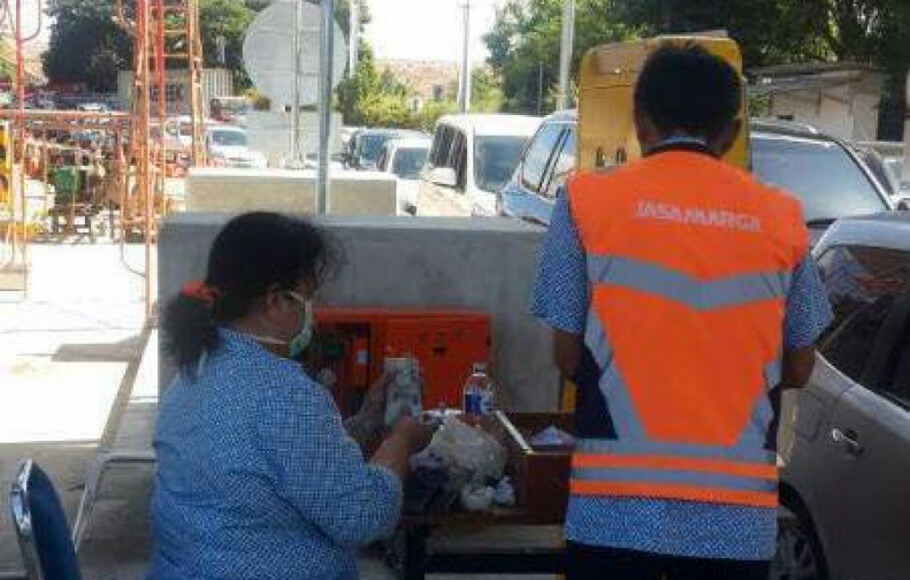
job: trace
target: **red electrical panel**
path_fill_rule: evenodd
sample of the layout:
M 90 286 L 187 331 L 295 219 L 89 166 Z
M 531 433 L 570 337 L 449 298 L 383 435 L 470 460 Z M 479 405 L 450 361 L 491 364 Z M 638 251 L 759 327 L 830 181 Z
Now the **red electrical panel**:
M 427 386 L 423 402 L 425 409 L 436 408 L 442 404 L 454 408 L 461 407 L 461 390 L 475 363 L 489 363 L 491 348 L 491 317 L 484 312 L 451 310 L 405 310 L 317 307 L 315 340 L 306 361 L 312 376 L 330 387 L 342 414 L 348 415 L 356 411 L 367 388 L 382 375 L 384 359 L 388 357 L 412 356 L 417 359 Z

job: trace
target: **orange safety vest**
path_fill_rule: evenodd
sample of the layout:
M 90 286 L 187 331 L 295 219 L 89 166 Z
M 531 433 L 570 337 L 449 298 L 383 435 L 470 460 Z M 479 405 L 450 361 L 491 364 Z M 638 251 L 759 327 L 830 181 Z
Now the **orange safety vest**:
M 792 273 L 808 250 L 808 236 L 797 199 L 757 183 L 748 174 L 701 153 L 668 150 L 606 174 L 581 174 L 571 179 L 568 188 L 571 209 L 587 259 L 591 298 L 585 341 L 603 373 L 599 383 L 615 427 L 616 439 L 580 439 L 573 455 L 570 493 L 575 496 L 644 497 L 773 508 L 778 504 L 776 453 L 766 448 L 767 432 L 774 415 L 767 392 L 779 384 L 784 314 Z

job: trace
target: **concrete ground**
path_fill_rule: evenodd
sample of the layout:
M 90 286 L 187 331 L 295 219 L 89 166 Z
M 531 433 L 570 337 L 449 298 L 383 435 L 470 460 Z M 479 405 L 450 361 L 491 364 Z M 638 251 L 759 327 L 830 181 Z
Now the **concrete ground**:
M 139 340 L 144 320 L 143 279 L 130 271 L 143 269 L 143 245 L 128 246 L 122 258 L 117 245 L 102 241 L 91 246 L 85 239 L 32 245 L 32 266 L 28 296 L 0 291 L 0 578 L 22 576 L 22 564 L 8 512 L 7 489 L 21 460 L 32 457 L 49 473 L 59 492 L 72 525 L 88 469 L 99 450 L 149 450 L 157 406 L 157 340 L 153 334 L 144 353 Z M 86 578 L 112 580 L 138 580 L 144 576 L 151 545 L 147 522 L 148 500 L 152 469 L 149 465 L 112 467 L 105 479 L 79 555 Z M 363 558 L 362 577 L 369 580 L 384 580 L 396 577 L 378 558 Z M 127 377 L 131 362 L 139 367 L 134 381 Z M 484 546 L 493 541 L 488 534 L 475 538 Z M 554 541 L 554 530 L 544 531 L 544 542 Z M 498 535 L 498 542 L 513 537 L 513 531 Z M 437 580 L 467 576 L 431 576 Z

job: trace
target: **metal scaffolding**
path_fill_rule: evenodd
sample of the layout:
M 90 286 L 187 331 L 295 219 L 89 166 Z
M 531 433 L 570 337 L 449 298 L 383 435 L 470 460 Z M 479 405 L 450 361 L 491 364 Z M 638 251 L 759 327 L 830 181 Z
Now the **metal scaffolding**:
M 191 163 L 198 166 L 205 163 L 203 140 L 202 44 L 199 32 L 198 0 L 132 0 L 133 18 L 129 17 L 123 0 L 116 0 L 115 20 L 132 35 L 134 47 L 133 83 L 131 90 L 131 131 L 128 161 L 135 164 L 134 180 L 127 179 L 125 187 L 130 188 L 123 198 L 131 202 L 121 208 L 124 239 L 131 233 L 141 233 L 145 243 L 145 273 L 146 313 L 151 316 L 154 304 L 154 246 L 157 242 L 159 221 L 169 210 L 165 193 L 166 185 L 168 151 L 166 139 L 168 120 L 168 69 L 187 69 L 190 82 L 189 116 L 192 136 Z
M 15 40 L 16 66 L 15 84 L 16 92 L 16 106 L 9 132 L 10 140 L 6 154 L 12 158 L 11 171 L 8 177 L 6 194 L 0 202 L 0 237 L 0 247 L 4 250 L 0 255 L 0 274 L 21 278 L 21 284 L 16 287 L 27 294 L 29 269 L 29 235 L 27 219 L 27 201 L 24 165 L 26 152 L 26 122 L 25 115 L 26 79 L 24 45 L 37 38 L 41 32 L 43 9 L 42 0 L 32 4 L 37 11 L 37 23 L 34 31 L 25 32 L 23 21 L 23 0 L 15 0 L 15 13 L 9 0 L 3 0 L 0 4 L 0 35 L 8 31 Z

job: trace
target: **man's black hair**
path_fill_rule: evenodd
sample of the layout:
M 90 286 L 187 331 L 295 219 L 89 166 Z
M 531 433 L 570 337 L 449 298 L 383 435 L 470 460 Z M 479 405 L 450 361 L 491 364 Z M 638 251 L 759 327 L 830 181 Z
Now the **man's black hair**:
M 725 61 L 695 44 L 677 45 L 667 44 L 657 50 L 647 59 L 639 77 L 634 93 L 635 105 L 649 117 L 659 131 L 667 136 L 679 133 L 708 138 L 715 138 L 736 118 L 742 97 L 741 79 L 735 69 Z

